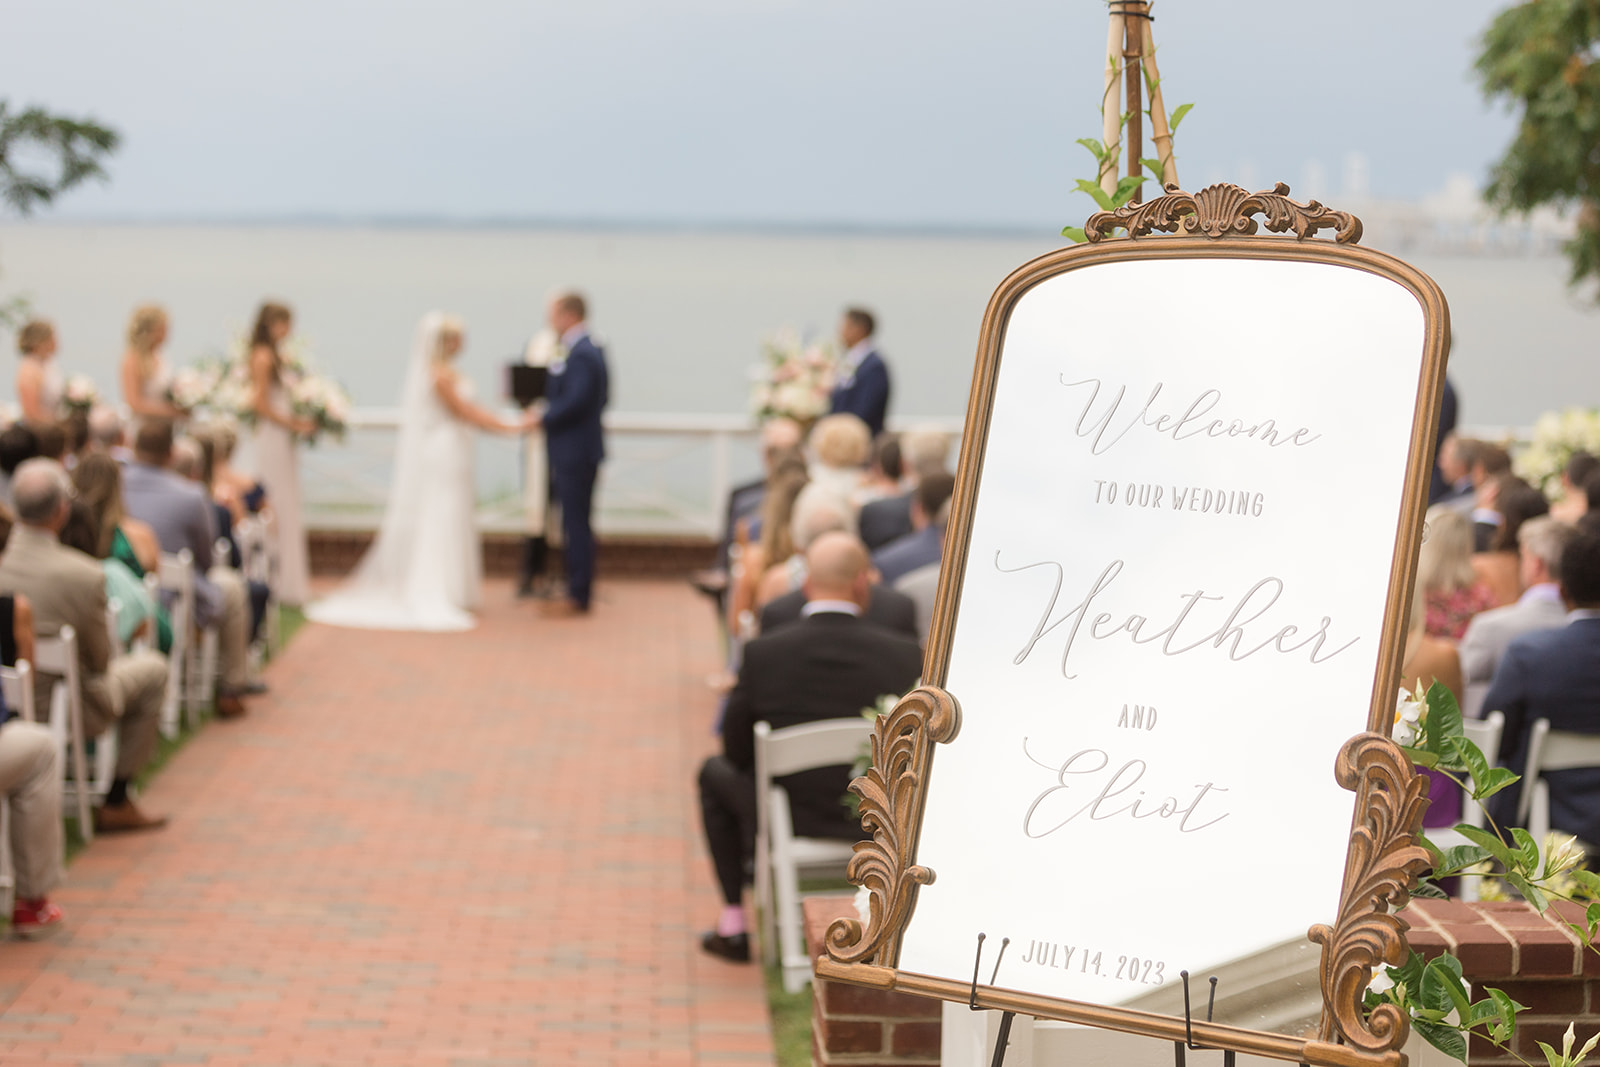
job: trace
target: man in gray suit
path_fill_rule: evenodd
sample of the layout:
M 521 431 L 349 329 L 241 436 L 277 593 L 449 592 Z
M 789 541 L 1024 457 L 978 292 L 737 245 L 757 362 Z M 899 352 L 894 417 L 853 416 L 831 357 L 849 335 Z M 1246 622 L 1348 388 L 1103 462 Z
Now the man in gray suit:
M 220 718 L 235 718 L 246 713 L 242 698 L 248 691 L 248 638 L 250 621 L 248 589 L 242 576 L 212 558 L 217 534 L 212 508 L 201 487 L 170 470 L 174 440 L 172 422 L 155 418 L 142 423 L 135 440 L 134 460 L 125 466 L 123 476 L 123 501 L 128 515 L 153 527 L 164 553 L 175 554 L 187 548 L 194 560 L 197 623 L 203 627 L 218 626 L 222 677 L 215 703 Z
M 157 652 L 148 650 L 112 657 L 107 619 L 106 577 L 97 560 L 59 543 L 58 535 L 70 512 L 71 481 L 59 462 L 39 458 L 17 467 L 12 486 L 17 520 L 0 561 L 0 591 L 23 594 L 31 600 L 38 637 L 55 637 L 65 624 L 76 630 L 86 734 L 97 737 L 115 724 L 119 751 L 114 778 L 103 806 L 93 813 L 97 833 L 160 828 L 167 820 L 144 815 L 128 794 L 128 785 L 153 754 L 168 671 L 166 659 Z M 39 674 L 39 707 L 48 707 L 48 695 L 57 678 Z
M 1538 517 L 1523 523 L 1518 534 L 1522 595 L 1515 603 L 1481 613 L 1472 619 L 1459 646 L 1465 689 L 1463 712 L 1468 718 L 1482 718 L 1484 698 L 1503 655 L 1512 640 L 1525 633 L 1562 626 L 1567 620 L 1559 586 L 1561 554 L 1576 534 L 1575 528 L 1547 517 Z

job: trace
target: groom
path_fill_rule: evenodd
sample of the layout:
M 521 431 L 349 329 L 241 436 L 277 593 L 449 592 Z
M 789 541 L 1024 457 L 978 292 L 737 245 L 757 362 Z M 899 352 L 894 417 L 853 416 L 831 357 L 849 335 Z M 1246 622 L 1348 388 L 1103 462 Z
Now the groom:
M 571 617 L 586 613 L 590 606 L 596 545 L 591 526 L 593 493 L 599 466 L 604 457 L 601 417 L 608 400 L 608 372 L 603 349 L 592 340 L 588 331 L 586 302 L 580 294 L 568 290 L 553 297 L 546 318 L 561 343 L 550 368 L 547 390 L 548 405 L 540 420 L 546 434 L 549 468 L 554 493 L 561 507 L 565 565 L 569 597 L 541 604 L 542 613 L 551 617 Z

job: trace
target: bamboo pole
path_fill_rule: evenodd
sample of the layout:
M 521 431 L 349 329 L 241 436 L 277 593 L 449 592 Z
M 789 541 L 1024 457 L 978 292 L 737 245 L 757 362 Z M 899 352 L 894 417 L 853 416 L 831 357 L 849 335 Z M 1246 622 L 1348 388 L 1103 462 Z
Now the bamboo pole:
M 1118 181 L 1118 152 L 1121 140 L 1121 94 L 1119 88 L 1120 61 L 1123 50 L 1125 19 L 1117 5 L 1110 8 L 1106 55 L 1104 90 L 1102 100 L 1103 134 L 1102 138 L 1105 154 L 1100 161 L 1099 182 L 1103 191 L 1109 196 L 1114 192 Z
M 1148 4 L 1134 0 L 1129 5 L 1133 11 L 1124 15 L 1125 31 L 1123 57 L 1127 121 L 1124 139 L 1124 150 L 1127 156 L 1126 173 L 1129 178 L 1142 178 L 1143 126 L 1143 108 L 1141 51 Z M 1141 201 L 1141 186 L 1134 186 L 1130 202 L 1135 204 Z
M 1163 185 L 1177 185 L 1179 180 L 1172 148 L 1172 139 L 1167 112 L 1164 105 L 1151 27 L 1148 21 L 1144 27 L 1142 52 L 1145 71 L 1150 88 L 1150 112 L 1152 131 L 1152 141 L 1161 164 Z

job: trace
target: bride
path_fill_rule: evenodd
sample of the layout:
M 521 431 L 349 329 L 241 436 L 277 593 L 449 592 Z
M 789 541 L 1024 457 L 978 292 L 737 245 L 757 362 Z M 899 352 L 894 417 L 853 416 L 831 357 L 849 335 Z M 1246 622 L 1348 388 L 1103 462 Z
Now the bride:
M 533 421 L 506 423 L 468 399 L 468 387 L 453 365 L 465 341 L 463 325 L 456 317 L 433 311 L 424 317 L 419 327 L 405 381 L 391 492 L 377 537 L 348 582 L 329 597 L 309 606 L 306 615 L 314 621 L 356 628 L 429 631 L 462 631 L 476 625 L 470 610 L 480 603 L 481 553 L 476 523 L 471 428 L 510 434 L 531 430 Z

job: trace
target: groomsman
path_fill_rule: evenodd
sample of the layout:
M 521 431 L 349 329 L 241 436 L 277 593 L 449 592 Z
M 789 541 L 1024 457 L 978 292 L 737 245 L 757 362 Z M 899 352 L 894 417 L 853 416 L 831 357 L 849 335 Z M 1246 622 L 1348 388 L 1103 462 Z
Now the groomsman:
M 588 612 L 591 600 L 595 554 L 591 515 L 596 475 L 605 455 L 601 418 L 609 397 L 608 372 L 603 349 L 589 336 L 585 298 L 574 291 L 556 295 L 549 304 L 547 322 L 561 340 L 556 359 L 551 362 L 547 390 L 548 406 L 539 420 L 546 434 L 549 470 L 556 498 L 561 506 L 568 598 L 542 603 L 541 612 L 550 617 L 570 617 Z
M 872 341 L 875 330 L 875 320 L 871 313 L 861 308 L 846 309 L 840 329 L 840 338 L 846 350 L 840 370 L 841 376 L 831 395 L 831 414 L 848 413 L 856 415 L 865 422 L 874 438 L 883 432 L 890 393 L 890 381 L 887 366 Z

